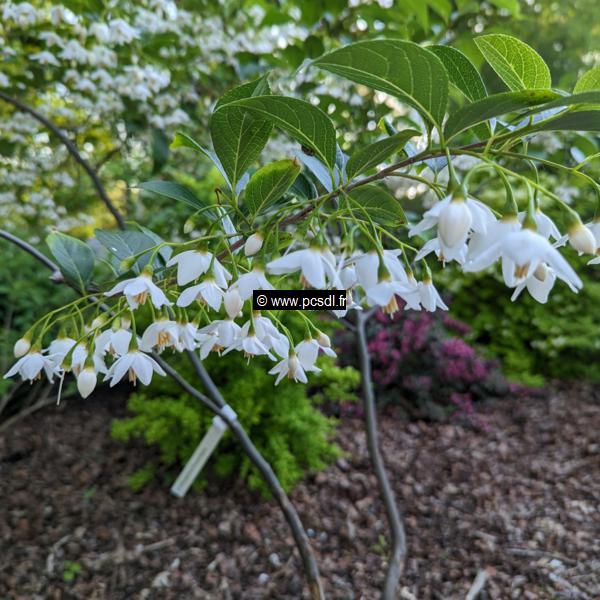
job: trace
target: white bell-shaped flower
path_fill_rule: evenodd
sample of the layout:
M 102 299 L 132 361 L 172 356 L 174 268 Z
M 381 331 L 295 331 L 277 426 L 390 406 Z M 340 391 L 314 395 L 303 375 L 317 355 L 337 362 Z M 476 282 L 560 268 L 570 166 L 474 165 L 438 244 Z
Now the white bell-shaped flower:
M 434 312 L 438 308 L 444 310 L 448 310 L 448 306 L 443 301 L 429 276 L 419 283 L 419 297 L 421 305 L 424 309 L 430 312 Z
M 438 236 L 443 244 L 448 248 L 453 248 L 457 246 L 463 246 L 467 239 L 473 219 L 472 214 L 465 200 L 455 198 L 448 203 L 441 211 L 439 215 L 438 228 Z
M 234 285 L 236 285 L 239 291 L 241 299 L 245 301 L 251 298 L 254 290 L 273 290 L 274 288 L 267 279 L 263 270 L 258 267 L 254 267 L 253 270 L 240 276 Z
M 241 327 L 231 319 L 225 319 L 221 320 L 215 320 L 208 325 L 198 330 L 198 336 L 200 356 L 203 361 L 212 351 L 221 352 L 222 350 L 232 348 L 236 343 L 241 334 Z
M 148 385 L 151 381 L 154 372 L 162 376 L 167 375 L 156 361 L 150 356 L 135 348 L 117 358 L 106 374 L 105 380 L 110 380 L 110 387 L 116 385 L 127 373 L 129 381 L 135 385 L 138 378 L 144 385 Z
M 207 304 L 211 308 L 216 311 L 220 310 L 221 304 L 223 299 L 224 293 L 223 289 L 218 285 L 215 279 L 207 277 L 202 283 L 186 288 L 180 295 L 177 301 L 177 306 L 186 307 L 196 301 Z
M 517 285 L 511 299 L 514 302 L 525 288 L 535 300 L 542 304 L 546 303 L 556 280 L 556 276 L 553 270 L 544 263 L 540 264 L 529 278 Z
M 28 380 L 31 382 L 40 378 L 42 369 L 51 383 L 53 380 L 53 376 L 56 374 L 54 362 L 51 356 L 46 356 L 36 350 L 28 353 L 19 359 L 4 376 L 5 379 L 13 376 L 18 373 L 23 380 Z
M 296 354 L 291 354 L 290 356 L 282 360 L 269 371 L 269 374 L 273 375 L 277 375 L 275 385 L 278 385 L 285 376 L 297 382 L 307 383 L 307 377 L 305 371 L 301 362 Z
M 181 286 L 186 285 L 208 271 L 212 263 L 212 273 L 217 284 L 223 288 L 227 288 L 227 283 L 232 277 L 230 273 L 224 268 L 216 257 L 211 253 L 207 251 L 197 250 L 188 250 L 180 253 L 171 258 L 167 263 L 167 266 L 177 265 L 177 283 Z
M 569 286 L 575 292 L 583 286 L 581 280 L 556 248 L 542 235 L 528 228 L 522 228 L 503 237 L 473 260 L 466 264 L 464 268 L 465 271 L 479 271 L 488 267 L 500 258 L 502 262 L 502 269 L 504 280 L 507 286 L 514 287 L 530 278 L 542 262 L 552 268 L 557 277 L 565 281 Z
M 163 318 L 156 321 L 147 327 L 142 336 L 140 345 L 140 349 L 146 352 L 150 352 L 155 349 L 161 353 L 165 348 L 175 346 L 178 342 L 178 325 L 175 321 Z
M 115 285 L 112 289 L 105 293 L 106 296 L 112 296 L 122 293 L 126 296 L 129 305 L 133 310 L 144 304 L 149 296 L 155 308 L 160 308 L 163 306 L 170 306 L 171 304 L 166 297 L 163 291 L 152 281 L 152 277 L 146 273 L 142 273 L 140 276 L 122 281 Z
M 272 261 L 267 264 L 267 269 L 271 274 L 280 275 L 301 271 L 303 280 L 315 289 L 323 289 L 329 285 L 335 286 L 338 280 L 334 262 L 330 261 L 330 253 L 325 252 L 321 247 L 312 247 L 305 249 L 291 252 L 279 258 Z

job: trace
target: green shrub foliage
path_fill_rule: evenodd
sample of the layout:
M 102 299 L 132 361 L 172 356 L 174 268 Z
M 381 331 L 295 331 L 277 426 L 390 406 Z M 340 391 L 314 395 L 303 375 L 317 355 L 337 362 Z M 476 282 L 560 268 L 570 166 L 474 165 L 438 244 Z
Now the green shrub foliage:
M 322 469 L 340 454 L 340 448 L 331 441 L 336 421 L 326 416 L 314 406 L 321 401 L 347 401 L 354 398 L 360 375 L 353 367 L 340 368 L 323 359 L 322 372 L 311 380 L 309 387 L 296 385 L 285 380 L 274 391 L 272 379 L 264 368 L 245 368 L 243 357 L 233 354 L 226 361 L 213 356 L 206 361 L 206 366 L 258 449 L 272 466 L 284 489 L 288 490 L 308 472 Z M 127 404 L 132 416 L 114 421 L 112 425 L 112 437 L 124 441 L 137 438 L 159 448 L 159 464 L 146 464 L 130 477 L 130 486 L 138 490 L 160 473 L 166 481 L 172 481 L 212 423 L 212 414 L 167 378 L 156 381 L 151 390 L 141 390 L 131 396 Z M 199 488 L 205 483 L 207 473 L 222 477 L 237 475 L 252 489 L 267 495 L 266 486 L 246 455 L 242 453 L 235 439 L 227 432 L 196 483 Z M 184 357 L 174 364 L 190 382 L 196 378 Z

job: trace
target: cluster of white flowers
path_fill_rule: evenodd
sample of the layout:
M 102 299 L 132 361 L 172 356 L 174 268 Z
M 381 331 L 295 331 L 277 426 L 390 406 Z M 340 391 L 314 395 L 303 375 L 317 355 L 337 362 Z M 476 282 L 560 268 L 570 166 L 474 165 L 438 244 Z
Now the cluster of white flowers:
M 71 370 L 77 378 L 79 392 L 85 397 L 95 388 L 99 373 L 113 386 L 127 374 L 131 382 L 150 383 L 153 373 L 165 374 L 151 354 L 169 349 L 176 351 L 198 351 L 202 360 L 212 352 L 227 353 L 240 350 L 249 359 L 260 354 L 277 363 L 269 372 L 276 376 L 276 385 L 286 376 L 296 381 L 307 382 L 306 372 L 319 372 L 316 362 L 320 352 L 335 357 L 329 338 L 308 320 L 306 338 L 295 344 L 288 329 L 275 317 L 243 309 L 255 290 L 275 290 L 270 279 L 298 277 L 297 284 L 315 289 L 347 290 L 347 308 L 334 314 L 343 318 L 349 310 L 362 310 L 362 306 L 378 307 L 391 314 L 399 310 L 398 297 L 404 301 L 404 310 L 448 310 L 433 283 L 427 265 L 421 282 L 415 278 L 404 250 L 375 247 L 366 252 L 356 250 L 348 256 L 338 249 L 339 241 L 323 235 L 300 249 L 292 244 L 282 256 L 263 262 L 264 238 L 256 232 L 245 240 L 243 255 L 235 260 L 235 278 L 217 255 L 197 241 L 194 249 L 185 249 L 167 260 L 163 278 L 157 281 L 148 265 L 138 276 L 121 281 L 104 294 L 116 300 L 115 315 L 110 322 L 105 315 L 98 317 L 76 338 L 62 335 L 42 351 L 39 337 L 33 344 L 31 331 L 15 344 L 15 356 L 20 358 L 5 376 L 19 374 L 25 379 L 37 379 L 44 371 L 49 379 Z M 416 263 L 433 251 L 441 262 L 456 261 L 466 271 L 480 271 L 500 260 L 505 284 L 514 290 L 513 301 L 526 288 L 535 299 L 544 304 L 557 279 L 563 280 L 576 293 L 582 286 L 581 280 L 557 249 L 568 241 L 576 251 L 594 256 L 589 263 L 600 264 L 600 221 L 583 226 L 576 215 L 564 237 L 551 219 L 531 204 L 526 213 L 509 212 L 498 219 L 488 207 L 466 194 L 460 187 L 426 211 L 421 221 L 408 230 L 412 237 L 435 227 L 436 233 L 414 257 Z M 135 312 L 145 305 L 151 306 L 152 322 L 138 338 L 135 326 Z M 198 310 L 195 319 L 188 319 L 187 310 Z M 133 318 L 132 322 L 120 315 L 125 312 Z

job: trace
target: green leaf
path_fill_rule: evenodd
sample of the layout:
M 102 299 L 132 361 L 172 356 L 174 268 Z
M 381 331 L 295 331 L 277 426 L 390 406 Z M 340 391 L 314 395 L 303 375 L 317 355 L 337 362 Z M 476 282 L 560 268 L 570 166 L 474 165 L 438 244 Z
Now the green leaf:
M 467 99 L 473 102 L 483 99 L 488 95 L 483 81 L 478 71 L 468 57 L 459 50 L 450 46 L 436 45 L 426 47 L 432 52 L 441 60 L 448 73 L 450 83 L 456 87 Z
M 244 202 L 248 209 L 251 215 L 255 216 L 265 210 L 272 204 L 281 198 L 286 191 L 290 188 L 300 173 L 300 166 L 297 161 L 287 159 L 274 162 L 261 168 L 252 175 L 248 183 L 245 191 Z
M 408 129 L 377 141 L 357 151 L 351 156 L 346 165 L 346 172 L 349 181 L 356 175 L 363 173 L 385 161 L 394 154 L 400 151 L 411 137 L 421 135 L 419 131 Z
M 139 231 L 110 231 L 95 229 L 95 235 L 97 240 L 101 244 L 112 254 L 118 259 L 117 268 L 123 260 L 131 257 L 156 246 L 156 241 L 151 237 Z M 150 256 L 150 252 L 140 255 L 133 265 L 132 268 L 135 273 L 140 273 L 144 266 L 148 263 Z M 155 266 L 159 266 L 159 262 L 155 261 Z
M 448 22 L 452 12 L 452 3 L 448 0 L 427 0 L 426 4 L 428 4 L 434 12 L 436 12 L 446 23 Z
M 152 173 L 153 175 L 161 171 L 167 162 L 169 157 L 169 145 L 168 140 L 164 132 L 161 130 L 154 128 L 152 131 L 152 158 L 153 162 Z
M 352 201 L 351 205 L 353 209 L 355 217 L 363 220 L 367 220 L 365 211 L 371 219 L 381 224 L 392 226 L 397 226 L 406 223 L 406 217 L 402 208 L 398 200 L 393 197 L 387 190 L 380 186 L 373 184 L 368 184 L 352 190 L 349 194 Z
M 527 44 L 514 37 L 503 34 L 490 34 L 478 37 L 474 41 L 488 63 L 511 90 L 516 91 L 530 89 L 549 89 L 551 85 L 551 76 L 549 68 L 538 53 Z
M 298 198 L 306 200 L 317 198 L 317 189 L 311 180 L 304 173 L 300 173 L 290 188 L 290 193 Z
M 521 110 L 548 102 L 556 98 L 558 94 L 549 90 L 528 90 L 517 92 L 508 92 L 492 95 L 486 98 L 463 107 L 451 115 L 446 124 L 444 133 L 447 140 L 464 130 L 495 117 L 511 112 Z
M 47 236 L 46 242 L 49 247 L 52 254 L 56 260 L 62 274 L 68 282 L 77 287 L 78 290 L 85 291 L 90 282 L 94 264 L 94 254 L 91 248 L 83 242 L 75 238 L 59 232 L 53 232 Z
M 210 122 L 211 139 L 216 153 L 231 185 L 232 189 L 236 188 L 237 183 L 250 165 L 256 161 L 268 140 L 272 130 L 272 124 L 268 120 L 232 105 L 236 101 L 258 95 L 270 95 L 270 90 L 265 76 L 251 82 L 237 87 L 227 92 L 219 101 L 216 106 Z
M 236 101 L 227 106 L 237 106 L 267 119 L 276 126 L 284 130 L 304 146 L 310 148 L 332 171 L 335 165 L 336 151 L 336 136 L 333 124 L 329 118 L 323 111 L 309 103 L 299 99 L 282 96 L 258 96 Z
M 174 182 L 159 180 L 154 180 L 141 183 L 137 186 L 141 189 L 152 192 L 157 194 L 186 204 L 196 210 L 205 209 L 209 204 L 200 200 L 193 192 L 183 185 Z M 204 211 L 206 212 L 210 214 L 210 211 Z
M 600 110 L 592 110 L 588 111 L 567 112 L 553 119 L 549 119 L 538 124 L 537 131 L 600 131 Z
M 438 45 L 434 45 L 428 47 L 442 62 L 448 72 L 450 83 L 464 95 L 472 103 L 487 97 L 487 92 L 483 81 L 477 69 L 466 55 L 459 50 L 453 47 Z M 491 129 L 488 123 L 487 125 L 479 125 L 474 128 L 474 133 L 478 138 L 483 139 L 487 137 L 491 134 Z
M 324 69 L 356 82 L 398 97 L 415 108 L 432 123 L 440 125 L 444 117 L 447 103 L 449 82 L 446 70 L 440 60 L 428 50 L 408 41 L 390 39 L 365 41 L 351 44 L 317 59 L 313 64 Z
M 429 28 L 429 17 L 427 4 L 422 0 L 404 0 L 402 6 L 405 8 L 408 15 L 414 15 L 417 19 L 423 31 L 428 32 Z
M 586 108 L 590 105 L 595 105 L 600 104 L 600 90 L 569 95 L 560 97 L 547 103 L 538 106 L 526 112 L 523 116 L 527 116 L 552 109 L 576 105 L 585 106 Z
M 574 89 L 574 93 L 584 92 L 594 90 L 600 90 L 600 65 L 598 65 L 593 68 L 582 75 L 577 82 Z

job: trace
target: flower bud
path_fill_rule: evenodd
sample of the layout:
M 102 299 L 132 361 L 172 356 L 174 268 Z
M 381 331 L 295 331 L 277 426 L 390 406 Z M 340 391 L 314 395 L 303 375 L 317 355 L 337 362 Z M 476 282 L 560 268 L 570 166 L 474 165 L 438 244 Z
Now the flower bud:
M 100 315 L 93 319 L 93 320 L 91 324 L 91 329 L 96 329 L 104 325 L 106 318 L 104 315 Z
M 224 303 L 225 309 L 228 315 L 231 319 L 235 319 L 241 311 L 244 303 L 241 297 L 237 288 L 233 287 L 228 290 L 224 295 Z
M 246 241 L 244 247 L 245 256 L 249 257 L 254 255 L 259 252 L 262 247 L 264 238 L 260 233 L 256 232 L 249 236 Z
M 290 379 L 295 378 L 296 373 L 298 369 L 298 360 L 296 355 L 295 354 L 291 354 L 288 360 L 288 376 Z
M 442 211 L 439 218 L 438 227 L 438 234 L 445 245 L 451 248 L 461 243 L 466 239 L 472 220 L 472 215 L 465 201 L 461 200 L 452 200 Z
M 87 398 L 92 392 L 95 388 L 97 383 L 97 377 L 96 373 L 92 367 L 85 367 L 79 374 L 77 377 L 77 387 L 79 392 L 83 398 Z
M 322 347 L 326 348 L 330 348 L 331 346 L 330 337 L 323 333 L 324 332 L 319 331 L 316 339 L 317 339 L 318 344 Z
M 596 250 L 596 241 L 593 234 L 589 229 L 579 222 L 569 229 L 569 241 L 571 245 L 578 253 L 594 254 Z
M 31 344 L 30 340 L 24 337 L 16 341 L 14 345 L 13 351 L 16 358 L 20 358 L 29 352 L 30 348 L 31 348 Z

